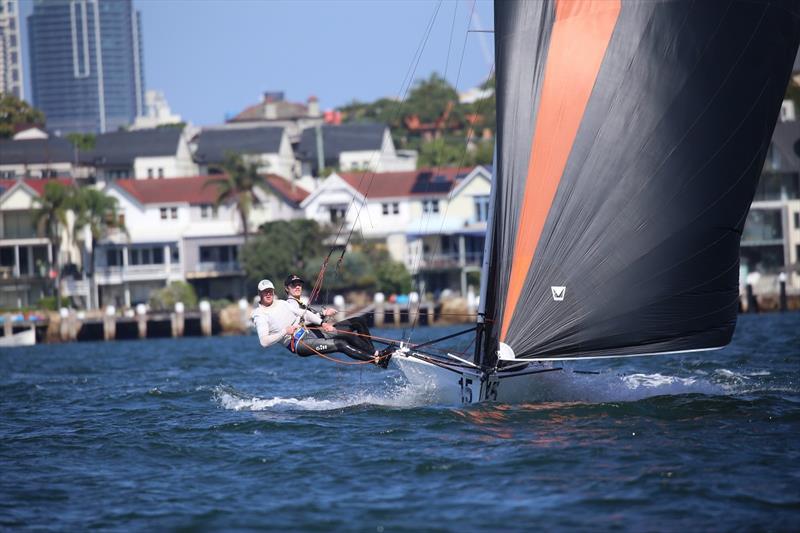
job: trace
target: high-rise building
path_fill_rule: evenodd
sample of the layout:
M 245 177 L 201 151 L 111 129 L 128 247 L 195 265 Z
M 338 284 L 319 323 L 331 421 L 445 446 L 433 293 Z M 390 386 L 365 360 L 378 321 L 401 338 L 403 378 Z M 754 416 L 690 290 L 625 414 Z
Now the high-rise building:
M 24 98 L 24 91 L 22 57 L 19 35 L 19 9 L 18 0 L 0 0 L 0 94 L 10 93 L 20 98 Z
M 144 96 L 143 56 L 139 12 L 133 9 L 132 0 L 34 0 L 33 12 L 28 19 L 33 104 L 45 113 L 49 129 L 60 132 L 98 132 L 115 131 L 134 122 L 135 118 L 143 114 Z

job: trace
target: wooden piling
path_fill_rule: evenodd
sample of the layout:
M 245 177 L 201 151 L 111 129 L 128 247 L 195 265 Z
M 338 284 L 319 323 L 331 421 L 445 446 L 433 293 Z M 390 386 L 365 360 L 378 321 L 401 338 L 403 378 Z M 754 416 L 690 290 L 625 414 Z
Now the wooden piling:
M 748 283 L 746 289 L 747 291 L 748 313 L 759 313 L 759 307 L 756 296 L 754 292 L 752 284 Z
M 105 312 L 103 318 L 103 324 L 104 340 L 108 341 L 111 340 L 115 340 L 116 332 L 116 310 L 114 306 L 110 305 L 106 307 Z
M 10 337 L 13 333 L 12 319 L 12 315 L 8 313 L 3 315 L 3 329 L 5 337 Z
M 786 283 L 786 274 L 782 272 L 778 275 L 779 285 L 779 308 L 780 312 L 786 312 L 788 308 L 787 302 Z
M 373 320 L 376 327 L 383 327 L 385 319 L 385 295 L 381 292 L 377 292 L 374 296 Z
M 344 297 L 341 295 L 336 295 L 333 300 L 334 306 L 337 310 L 335 317 L 335 321 L 339 322 L 345 319 L 346 315 L 346 303 Z
M 175 311 L 171 315 L 171 321 L 172 337 L 181 337 L 184 335 L 185 325 L 185 305 L 181 302 L 177 302 L 175 305 Z M 203 301 L 201 304 L 201 311 L 202 309 L 202 304 L 207 302 Z M 202 323 L 202 316 L 201 318 L 201 325 Z
M 393 307 L 393 318 L 395 327 L 400 327 L 401 322 L 400 321 L 400 309 L 401 309 L 399 304 L 395 303 Z
M 139 339 L 147 339 L 147 310 L 145 304 L 138 304 L 136 307 L 137 324 L 138 334 Z
M 63 342 L 67 342 L 70 340 L 69 333 L 69 310 L 65 308 L 61 308 L 59 311 L 59 340 Z
M 201 331 L 203 336 L 211 336 L 212 332 L 212 319 L 211 306 L 209 302 L 205 300 L 200 302 L 199 307 L 201 314 Z

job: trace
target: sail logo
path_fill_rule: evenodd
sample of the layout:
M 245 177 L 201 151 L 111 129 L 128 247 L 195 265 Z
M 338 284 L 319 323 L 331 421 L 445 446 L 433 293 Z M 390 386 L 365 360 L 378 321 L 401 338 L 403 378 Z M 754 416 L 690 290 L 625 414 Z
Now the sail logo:
M 551 286 L 551 290 L 552 296 L 554 301 L 563 301 L 565 297 L 566 287 L 564 286 Z

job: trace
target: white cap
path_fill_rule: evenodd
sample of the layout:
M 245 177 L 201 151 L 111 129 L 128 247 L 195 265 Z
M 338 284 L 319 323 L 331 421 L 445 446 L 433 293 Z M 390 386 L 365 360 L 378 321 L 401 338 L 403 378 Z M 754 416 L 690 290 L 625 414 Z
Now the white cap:
M 264 279 L 258 283 L 258 291 L 259 293 L 263 291 L 269 289 L 273 289 L 274 291 L 274 286 L 272 282 L 270 280 Z

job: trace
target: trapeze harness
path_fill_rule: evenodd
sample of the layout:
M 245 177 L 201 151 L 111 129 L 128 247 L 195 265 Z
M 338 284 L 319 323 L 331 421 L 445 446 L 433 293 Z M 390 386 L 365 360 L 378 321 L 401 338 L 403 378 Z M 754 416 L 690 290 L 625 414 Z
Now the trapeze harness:
M 351 358 L 361 361 L 370 361 L 374 359 L 375 348 L 369 336 L 369 331 L 361 316 L 333 324 L 337 331 L 332 333 L 327 333 L 318 329 L 306 329 L 304 318 L 305 312 L 301 316 L 300 328 L 290 337 L 288 348 L 298 356 L 305 357 L 322 353 L 342 352 Z M 309 307 L 299 300 L 290 296 L 287 301 L 290 306 L 297 304 L 300 310 L 310 312 L 321 317 L 321 313 Z

